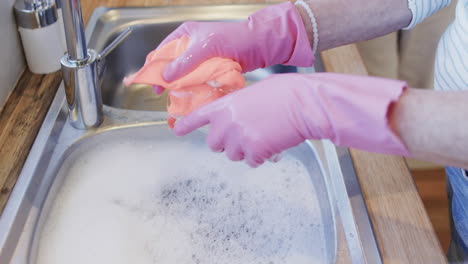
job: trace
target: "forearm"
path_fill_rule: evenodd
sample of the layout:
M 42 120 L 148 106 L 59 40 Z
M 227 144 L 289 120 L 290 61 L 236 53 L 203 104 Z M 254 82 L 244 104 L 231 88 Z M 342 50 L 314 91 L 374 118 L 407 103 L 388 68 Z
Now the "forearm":
M 442 92 L 426 90 L 412 89 L 408 89 L 402 96 L 392 109 L 389 116 L 391 124 L 394 130 L 402 139 L 414 157 L 423 160 L 430 161 L 444 165 L 451 165 L 468 169 L 468 91 L 460 92 Z
M 371 39 L 400 29 L 407 26 L 411 22 L 412 15 L 408 7 L 407 0 L 375 0 L 371 1 L 365 0 L 305 0 L 313 12 L 317 22 L 318 32 L 318 51 L 320 51 L 359 41 Z M 309 17 L 304 9 L 300 5 L 297 8 L 301 15 L 309 35 L 309 39 L 312 44 L 312 25 Z

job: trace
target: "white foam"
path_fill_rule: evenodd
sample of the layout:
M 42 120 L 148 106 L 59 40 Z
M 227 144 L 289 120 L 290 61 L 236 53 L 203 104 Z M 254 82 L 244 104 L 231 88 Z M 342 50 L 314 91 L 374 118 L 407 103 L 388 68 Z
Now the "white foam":
M 269 163 L 252 170 L 242 163 L 231 162 L 222 154 L 201 150 L 187 143 L 159 143 L 154 146 L 149 141 L 135 140 L 118 144 L 103 143 L 74 160 L 64 184 L 55 200 L 40 238 L 38 257 L 38 264 L 142 263 L 176 264 L 207 263 L 277 264 L 281 263 L 306 264 L 328 262 L 323 249 L 324 234 L 321 225 L 320 211 L 310 178 L 302 164 L 287 155 L 278 163 Z

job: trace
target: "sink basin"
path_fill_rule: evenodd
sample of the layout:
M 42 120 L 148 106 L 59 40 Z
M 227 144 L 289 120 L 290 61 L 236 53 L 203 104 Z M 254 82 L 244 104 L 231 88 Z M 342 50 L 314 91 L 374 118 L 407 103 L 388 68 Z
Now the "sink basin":
M 103 8 L 97 10 L 95 14 L 102 13 L 102 15 L 93 17 L 90 22 L 95 24 L 95 30 L 88 33 L 89 46 L 96 50 L 100 50 L 107 46 L 113 39 L 127 27 L 131 26 L 133 30 L 131 36 L 118 46 L 106 59 L 106 73 L 103 78 L 102 87 L 103 102 L 110 106 L 127 109 L 157 111 L 165 111 L 167 92 L 160 95 L 155 94 L 150 86 L 138 84 L 130 87 L 125 87 L 122 82 L 123 78 L 135 72 L 143 66 L 147 54 L 156 48 L 164 38 L 186 20 L 201 20 L 205 21 L 218 20 L 238 20 L 244 18 L 249 13 L 263 6 L 261 5 L 239 5 L 237 6 L 217 6 L 179 7 L 148 9 L 119 9 L 119 12 L 113 11 Z M 289 66 L 277 65 L 263 69 L 244 74 L 247 84 L 260 80 L 273 73 L 302 72 L 306 73 L 313 72 L 313 68 L 301 68 Z M 209 12 L 216 12 L 209 15 L 201 15 Z M 173 16 L 175 11 L 178 16 Z
M 216 263 L 333 263 L 336 255 L 336 225 L 324 175 L 312 144 L 303 144 L 286 152 L 278 163 L 268 163 L 254 170 L 242 163 L 233 163 L 223 156 L 212 152 L 205 145 L 205 133 L 200 130 L 181 139 L 174 136 L 167 127 L 165 123 L 161 123 L 106 131 L 84 138 L 67 150 L 41 211 L 41 215 L 36 230 L 31 263 L 154 263 L 176 263 Z M 129 254 L 111 254 L 125 248 Z M 100 248 L 99 253 L 91 253 L 93 248 Z M 102 260 L 102 255 L 109 256 Z
M 133 34 L 107 57 L 102 89 L 104 105 L 104 122 L 98 129 L 86 131 L 76 130 L 69 124 L 64 89 L 60 88 L 50 108 L 0 220 L 0 263 L 141 263 L 381 263 L 380 254 L 348 150 L 336 147 L 327 141 L 308 141 L 287 151 L 278 163 L 268 163 L 257 169 L 250 169 L 245 164 L 231 162 L 223 155 L 209 151 L 204 142 L 206 133 L 201 129 L 181 138 L 174 136 L 166 126 L 166 97 L 153 94 L 151 87 L 138 85 L 127 88 L 122 85 L 123 78 L 141 68 L 148 52 L 154 49 L 165 36 L 185 20 L 213 21 L 242 19 L 265 5 L 234 5 L 230 6 L 196 6 L 140 8 L 97 8 L 91 17 L 86 33 L 90 47 L 100 50 L 125 28 L 133 26 Z M 295 72 L 310 73 L 322 70 L 319 58 L 314 68 L 300 68 L 277 65 L 245 74 L 247 82 L 256 82 L 273 73 Z

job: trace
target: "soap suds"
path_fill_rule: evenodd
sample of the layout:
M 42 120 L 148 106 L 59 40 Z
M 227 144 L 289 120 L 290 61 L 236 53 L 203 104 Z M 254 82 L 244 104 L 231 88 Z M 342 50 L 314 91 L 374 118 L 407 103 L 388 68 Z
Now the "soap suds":
M 68 175 L 53 204 L 40 236 L 37 263 L 42 264 L 106 263 L 209 264 L 295 264 L 328 263 L 323 246 L 325 237 L 318 203 L 310 177 L 304 166 L 286 153 L 279 163 L 267 163 L 256 169 L 251 169 L 243 163 L 229 161 L 224 155 L 196 147 L 187 142 L 153 143 L 149 141 L 135 139 L 130 142 L 111 144 L 105 142 L 73 160 L 73 165 L 66 171 Z

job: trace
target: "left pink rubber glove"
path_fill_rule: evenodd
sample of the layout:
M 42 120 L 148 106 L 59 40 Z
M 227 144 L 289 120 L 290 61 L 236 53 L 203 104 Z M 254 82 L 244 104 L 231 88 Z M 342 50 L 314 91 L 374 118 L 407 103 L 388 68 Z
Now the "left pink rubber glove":
M 158 47 L 161 47 L 173 40 L 185 35 L 189 37 L 191 41 L 186 51 L 174 61 L 168 64 L 163 74 L 164 79 L 170 83 L 192 71 L 200 64 L 210 58 L 217 57 L 232 59 L 240 64 L 244 72 L 277 64 L 308 67 L 313 65 L 314 57 L 302 19 L 295 7 L 290 1 L 264 8 L 252 14 L 246 20 L 238 22 L 186 22 L 169 35 Z
M 387 117 L 390 105 L 398 100 L 406 87 L 406 82 L 378 78 L 328 73 L 305 74 L 284 74 L 274 75 L 245 89 L 232 93 L 199 108 L 175 124 L 175 135 L 182 136 L 202 126 L 210 124 L 207 142 L 212 151 L 225 151 L 230 160 L 241 160 L 245 158 L 249 166 L 256 167 L 274 155 L 299 144 L 308 139 L 329 139 L 337 145 L 355 148 L 373 152 L 403 155 L 409 155 L 407 148 L 391 129 Z

